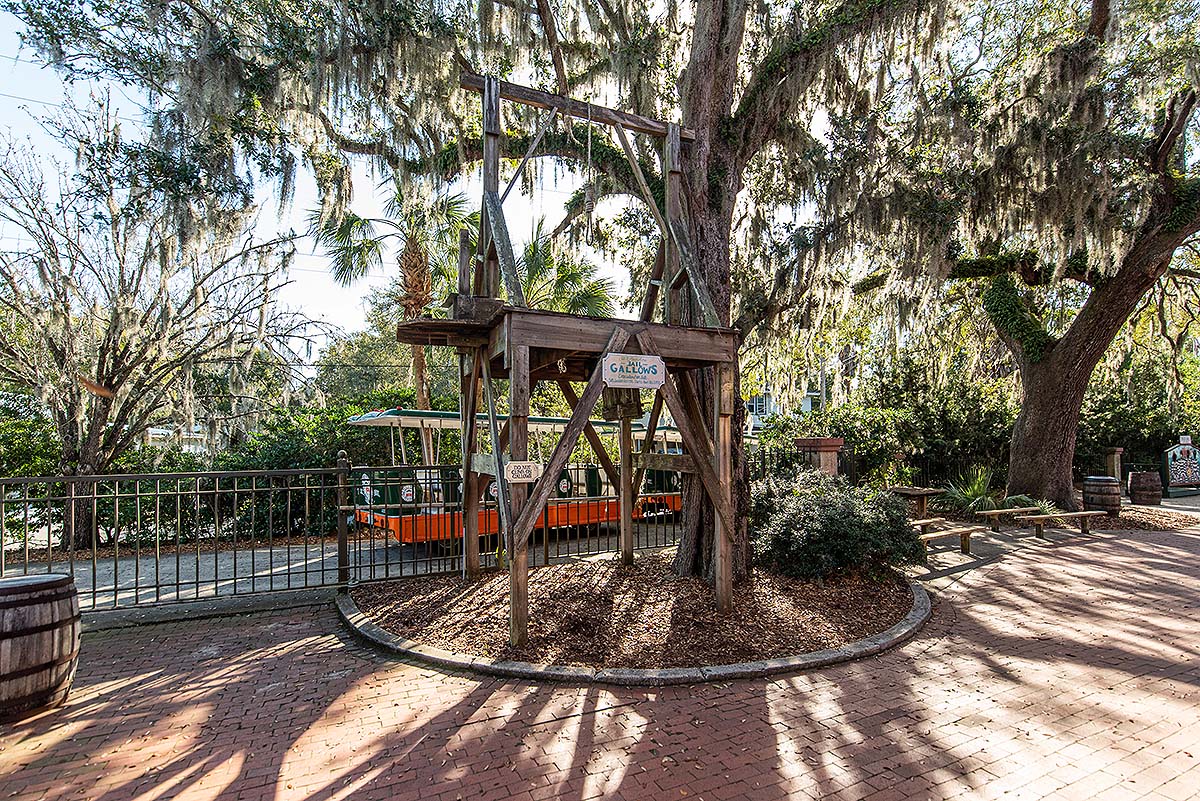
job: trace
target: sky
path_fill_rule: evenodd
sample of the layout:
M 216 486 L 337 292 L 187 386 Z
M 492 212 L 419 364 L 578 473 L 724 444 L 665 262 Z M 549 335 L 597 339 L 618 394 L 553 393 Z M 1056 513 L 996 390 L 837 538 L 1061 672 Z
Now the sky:
M 6 136 L 28 141 L 34 150 L 49 157 L 64 158 L 70 157 L 39 125 L 36 119 L 54 113 L 67 98 L 84 103 L 92 93 L 110 92 L 117 115 L 131 125 L 139 120 L 139 101 L 135 91 L 112 85 L 80 81 L 68 87 L 54 70 L 38 65 L 35 53 L 20 48 L 18 19 L 8 14 L 0 14 L 0 129 Z M 385 285 L 394 266 L 385 258 L 383 268 L 351 287 L 343 287 L 329 276 L 327 259 L 314 249 L 310 240 L 301 239 L 289 275 L 291 282 L 281 293 L 282 304 L 348 333 L 365 327 L 366 300 Z M 520 193 L 520 183 L 505 202 L 505 212 L 515 248 L 528 239 L 536 219 L 543 216 L 549 229 L 562 219 L 563 206 L 577 184 L 561 170 L 541 170 L 532 198 Z M 299 174 L 292 204 L 281 219 L 273 187 L 263 185 L 257 198 L 261 206 L 258 233 L 265 237 L 290 230 L 303 231 L 308 211 L 318 206 L 316 187 L 310 175 Z M 382 193 L 375 190 L 380 178 L 370 175 L 365 165 L 358 165 L 354 174 L 354 199 L 350 207 L 363 216 L 383 216 Z M 589 251 L 585 254 L 600 268 L 600 273 L 614 282 L 618 299 L 628 291 L 629 271 Z M 463 191 L 476 208 L 481 203 L 479 167 L 472 175 L 450 187 L 450 191 Z M 0 229 L 0 248 L 14 248 L 22 243 L 11 232 Z M 505 182 L 511 173 L 502 173 Z

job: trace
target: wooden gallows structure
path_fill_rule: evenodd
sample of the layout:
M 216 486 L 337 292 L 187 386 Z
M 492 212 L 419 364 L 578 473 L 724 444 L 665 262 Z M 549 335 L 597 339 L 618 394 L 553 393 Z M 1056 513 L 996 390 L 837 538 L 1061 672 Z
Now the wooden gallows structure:
M 482 95 L 483 205 L 475 253 L 471 252 L 469 232 L 461 232 L 457 291 L 449 300 L 449 319 L 418 319 L 398 325 L 398 340 L 409 344 L 454 346 L 460 355 L 464 491 L 463 528 L 466 572 L 475 576 L 480 570 L 478 520 L 485 475 L 496 477 L 498 510 L 510 571 L 510 641 L 515 647 L 526 643 L 528 628 L 528 546 L 531 532 L 580 436 L 586 436 L 611 481 L 619 490 L 621 554 L 626 564 L 632 562 L 634 546 L 633 510 L 646 468 L 677 470 L 697 474 L 715 510 L 715 592 L 718 608 L 728 611 L 732 602 L 731 452 L 734 370 L 738 336 L 734 330 L 718 326 L 718 318 L 696 266 L 683 212 L 679 151 L 693 136 L 676 125 L 468 73 L 461 86 Z M 624 151 L 641 192 L 661 231 L 661 242 L 638 320 L 602 319 L 527 309 L 502 204 L 555 114 L 612 127 Z M 528 426 L 530 393 L 540 380 L 556 383 L 574 412 L 545 465 L 528 464 Z M 501 100 L 548 110 L 528 152 L 505 190 L 500 192 Z M 630 140 L 633 132 L 660 139 L 665 185 L 665 208 L 660 209 L 648 187 Z M 620 419 L 618 463 L 614 464 L 588 420 L 601 396 Z M 651 445 L 664 403 L 679 428 L 686 455 L 652 454 Z M 655 390 L 642 453 L 632 453 L 631 420 L 642 415 L 638 387 Z M 714 370 L 719 396 L 714 415 L 704 415 L 694 380 L 698 370 Z M 509 414 L 506 421 L 497 417 L 493 381 L 508 378 Z M 490 453 L 482 453 L 476 415 L 485 404 Z M 689 304 L 705 327 L 681 326 L 683 304 Z M 578 394 L 570 382 L 587 382 Z M 508 302 L 499 299 L 502 285 Z

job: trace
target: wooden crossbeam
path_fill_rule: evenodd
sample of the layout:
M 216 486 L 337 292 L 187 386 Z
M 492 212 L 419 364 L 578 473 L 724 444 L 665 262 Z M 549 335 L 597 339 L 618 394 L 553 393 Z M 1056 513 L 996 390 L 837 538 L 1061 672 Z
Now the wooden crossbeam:
M 610 481 L 615 488 L 619 485 L 619 472 L 605 448 L 603 443 L 591 422 L 585 424 L 583 430 L 584 436 L 588 441 Z M 559 380 L 557 384 L 573 413 L 579 403 L 579 398 L 567 380 Z
M 484 191 L 484 202 L 487 212 L 486 218 L 488 222 L 501 273 L 508 295 L 509 305 L 527 307 L 517 270 L 515 258 L 504 215 L 501 200 L 496 191 Z
M 714 448 L 703 426 L 696 430 L 692 411 L 677 390 L 673 375 L 668 371 L 661 389 L 665 402 L 679 429 L 684 446 L 692 456 L 699 476 L 722 522 L 727 536 L 732 536 L 736 528 L 713 463 Z M 636 335 L 644 353 L 655 353 L 654 341 L 648 331 L 643 330 Z
M 545 109 L 557 107 L 560 113 L 577 118 L 610 125 L 620 124 L 629 130 L 660 137 L 667 136 L 668 123 L 636 114 L 589 103 L 504 81 L 499 81 L 499 96 L 503 99 Z M 469 91 L 483 92 L 486 77 L 464 72 L 460 77 L 460 85 Z M 680 139 L 692 142 L 696 134 L 690 129 L 680 128 Z
M 627 328 L 617 325 L 614 330 L 594 368 L 591 376 L 546 466 L 544 473 L 533 486 L 528 499 L 513 526 L 513 540 L 515 546 L 527 542 L 537 516 L 545 505 L 556 483 L 558 475 L 565 466 L 603 389 L 603 355 L 621 350 L 630 338 Z
M 685 473 L 696 473 L 694 458 L 689 454 L 680 454 L 676 453 L 668 454 L 652 453 L 638 457 L 639 473 L 643 474 L 647 470 L 661 470 Z

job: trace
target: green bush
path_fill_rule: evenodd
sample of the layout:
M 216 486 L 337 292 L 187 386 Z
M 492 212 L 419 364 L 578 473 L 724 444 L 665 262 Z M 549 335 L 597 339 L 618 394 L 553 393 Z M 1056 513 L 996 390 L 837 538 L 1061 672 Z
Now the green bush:
M 967 470 L 945 485 L 943 494 L 933 499 L 934 509 L 952 511 L 972 515 L 978 512 L 1006 508 L 1039 507 L 1041 513 L 1049 514 L 1055 510 L 1054 504 L 1048 501 L 1035 499 L 1027 495 L 1004 496 L 1001 492 L 993 491 L 993 477 L 991 469 L 981 466 L 976 466 Z
M 845 481 L 810 469 L 802 469 L 792 474 L 767 478 L 752 485 L 750 522 L 756 561 L 759 565 L 785 575 L 802 578 L 818 578 L 857 572 L 877 574 L 891 567 L 924 562 L 925 549 L 907 520 L 905 501 L 889 493 L 849 486 Z

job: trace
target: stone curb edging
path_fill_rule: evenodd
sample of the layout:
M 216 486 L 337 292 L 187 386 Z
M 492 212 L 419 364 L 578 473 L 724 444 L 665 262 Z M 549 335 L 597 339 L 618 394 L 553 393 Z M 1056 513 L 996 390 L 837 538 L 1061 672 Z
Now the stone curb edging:
M 924 588 L 914 581 L 908 581 L 914 602 L 907 616 L 885 631 L 843 646 L 789 657 L 705 667 L 650 669 L 615 668 L 604 669 L 538 664 L 509 660 L 501 660 L 448 651 L 403 638 L 382 629 L 361 612 L 348 593 L 338 594 L 336 604 L 340 617 L 356 636 L 385 651 L 442 667 L 472 671 L 509 678 L 634 686 L 663 686 L 757 677 L 812 669 L 860 659 L 886 651 L 908 640 L 929 620 L 932 612 L 930 597 Z

